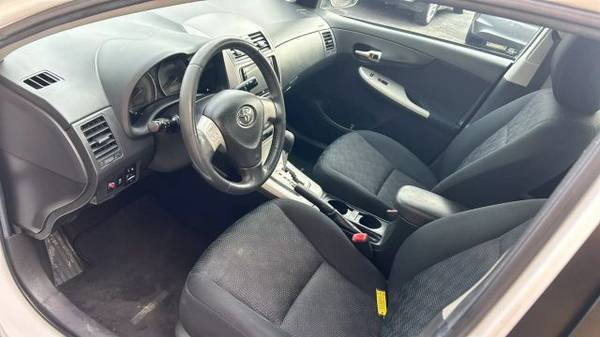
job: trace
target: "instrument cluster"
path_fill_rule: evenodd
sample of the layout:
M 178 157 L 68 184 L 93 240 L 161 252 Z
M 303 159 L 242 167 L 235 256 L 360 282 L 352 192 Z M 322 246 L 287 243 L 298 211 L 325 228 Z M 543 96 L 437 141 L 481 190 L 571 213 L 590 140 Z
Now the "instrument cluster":
M 189 60 L 187 56 L 183 55 L 178 55 L 164 60 L 144 74 L 133 88 L 130 98 L 129 105 L 129 111 L 132 116 L 137 116 L 143 113 L 144 108 L 162 98 L 179 94 L 183 77 Z

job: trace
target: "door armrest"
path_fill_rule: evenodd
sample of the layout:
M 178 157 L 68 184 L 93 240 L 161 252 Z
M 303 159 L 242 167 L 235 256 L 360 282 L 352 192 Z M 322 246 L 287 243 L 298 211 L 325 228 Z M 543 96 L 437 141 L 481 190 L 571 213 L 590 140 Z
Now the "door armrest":
M 410 224 L 419 227 L 437 219 L 445 217 L 468 209 L 465 207 L 434 193 L 418 187 L 408 185 L 401 188 L 396 195 L 395 204 L 399 217 Z

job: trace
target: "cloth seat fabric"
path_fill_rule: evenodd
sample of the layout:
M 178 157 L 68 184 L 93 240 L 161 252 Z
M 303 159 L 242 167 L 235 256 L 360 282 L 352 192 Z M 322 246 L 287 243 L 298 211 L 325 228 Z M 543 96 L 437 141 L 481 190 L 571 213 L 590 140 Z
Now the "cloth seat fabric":
M 437 179 L 429 167 L 423 163 L 413 154 L 403 146 L 386 136 L 370 131 L 358 131 L 343 136 L 330 145 L 321 156 L 314 170 L 314 174 L 324 190 L 351 204 L 384 217 L 387 210 L 392 208 L 394 199 L 399 188 L 405 185 L 411 185 L 430 190 L 438 183 Z
M 488 207 L 457 214 L 431 223 L 418 230 L 405 241 L 398 251 L 388 280 L 361 254 L 357 251 L 337 225 L 315 209 L 294 201 L 278 200 L 267 203 L 240 220 L 225 232 L 203 255 L 188 277 L 180 301 L 178 337 L 190 336 L 267 337 L 273 336 L 340 337 L 390 337 L 415 336 L 446 306 L 453 302 L 478 281 L 517 239 L 544 201 L 533 200 Z M 389 315 L 384 319 L 377 317 L 375 289 L 388 290 Z

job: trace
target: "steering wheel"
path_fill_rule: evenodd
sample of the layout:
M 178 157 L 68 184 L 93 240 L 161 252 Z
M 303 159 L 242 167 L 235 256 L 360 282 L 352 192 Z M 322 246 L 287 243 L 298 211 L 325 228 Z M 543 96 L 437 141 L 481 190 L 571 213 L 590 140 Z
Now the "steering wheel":
M 283 149 L 286 126 L 284 98 L 277 75 L 265 57 L 251 44 L 239 38 L 220 38 L 210 41 L 200 48 L 191 59 L 183 77 L 180 94 L 179 108 L 181 129 L 184 143 L 195 168 L 212 186 L 224 192 L 232 194 L 245 194 L 256 190 L 270 177 L 277 165 Z M 234 49 L 243 52 L 255 63 L 265 80 L 270 93 L 268 97 L 260 97 L 245 91 L 228 89 L 212 95 L 197 99 L 198 83 L 206 66 L 215 55 L 227 49 Z M 221 175 L 211 162 L 217 151 L 225 152 L 241 176 L 241 181 L 232 181 Z M 271 149 L 263 163 L 262 159 L 262 139 L 264 128 L 270 124 L 274 127 Z

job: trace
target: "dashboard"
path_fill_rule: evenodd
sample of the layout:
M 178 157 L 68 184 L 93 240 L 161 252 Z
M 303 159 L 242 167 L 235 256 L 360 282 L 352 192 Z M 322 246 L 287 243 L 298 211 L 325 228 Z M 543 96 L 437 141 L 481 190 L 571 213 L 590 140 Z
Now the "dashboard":
M 65 221 L 88 205 L 105 202 L 135 183 L 148 171 L 173 171 L 190 164 L 178 131 L 154 133 L 148 128 L 148 123 L 158 118 L 173 118 L 177 116 L 181 82 L 190 58 L 207 42 L 217 37 L 235 36 L 253 43 L 272 64 L 285 92 L 311 73 L 330 63 L 336 54 L 332 31 L 324 19 L 314 10 L 284 0 L 207 0 L 173 6 L 112 18 L 58 33 L 30 43 L 11 53 L 0 64 L 0 94 L 4 108 L 0 117 L 0 132 L 6 140 L 0 149 L 0 172 L 10 178 L 5 187 L 7 198 L 15 201 L 9 208 L 12 223 L 19 225 L 35 238 L 46 238 L 55 224 Z M 267 95 L 265 82 L 251 60 L 237 50 L 225 50 L 214 56 L 199 82 L 197 95 L 205 95 L 236 86 L 254 76 L 258 84 L 251 91 L 258 95 Z M 27 130 L 37 137 L 27 137 L 21 130 Z

